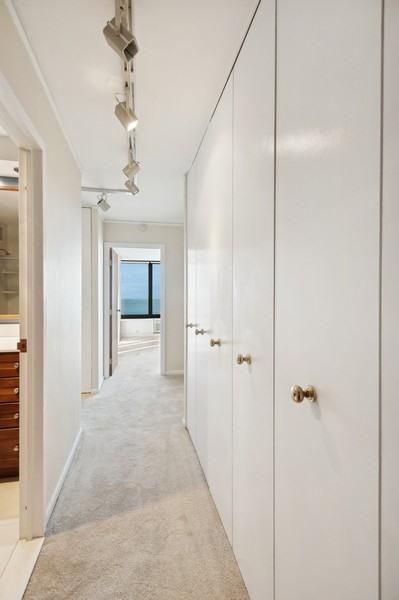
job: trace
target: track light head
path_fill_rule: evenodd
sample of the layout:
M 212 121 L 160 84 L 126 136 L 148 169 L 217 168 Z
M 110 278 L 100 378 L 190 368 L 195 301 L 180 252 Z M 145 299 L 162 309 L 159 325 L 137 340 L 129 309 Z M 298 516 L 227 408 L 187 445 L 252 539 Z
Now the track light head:
M 115 115 L 127 131 L 130 132 L 134 130 L 138 124 L 138 120 L 136 116 L 132 110 L 128 107 L 125 101 L 124 102 L 120 102 L 116 105 L 115 110 Z
M 125 185 L 129 192 L 134 195 L 138 194 L 139 190 L 138 186 L 131 180 L 127 180 L 125 183 Z
M 98 199 L 97 205 L 101 210 L 105 212 L 109 210 L 111 207 L 109 203 L 108 205 L 107 198 L 107 194 L 103 192 L 98 196 L 97 196 L 99 200 Z
M 138 173 L 140 169 L 140 165 L 137 161 L 133 160 L 129 160 L 129 163 L 123 168 L 123 172 L 126 176 L 129 179 L 133 179 Z
M 131 61 L 138 51 L 138 45 L 136 40 L 132 33 L 121 24 L 119 28 L 116 25 L 115 17 L 109 22 L 108 22 L 103 31 L 106 40 L 110 47 L 128 63 Z

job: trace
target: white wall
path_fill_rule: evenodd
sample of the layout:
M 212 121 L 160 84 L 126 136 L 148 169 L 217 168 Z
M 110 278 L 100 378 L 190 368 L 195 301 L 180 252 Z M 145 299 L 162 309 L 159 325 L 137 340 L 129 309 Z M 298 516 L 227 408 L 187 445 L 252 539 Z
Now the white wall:
M 184 363 L 183 333 L 184 321 L 184 227 L 179 225 L 149 225 L 145 231 L 136 224 L 131 223 L 113 222 L 104 221 L 104 241 L 118 243 L 161 244 L 165 245 L 166 283 L 165 302 L 166 306 L 165 323 L 165 367 L 166 373 L 170 372 L 183 371 Z
M 23 107 L 44 145 L 44 214 L 43 218 L 44 240 L 44 382 L 44 448 L 45 510 L 54 500 L 54 495 L 80 428 L 81 313 L 81 237 L 80 172 L 65 138 L 41 79 L 33 64 L 29 49 L 11 16 L 5 0 L 0 0 L 0 71 Z
M 103 224 L 100 212 L 97 208 L 83 207 L 82 212 L 82 392 L 94 392 L 100 389 L 103 379 L 103 252 Z
M 0 158 L 3 160 L 9 160 L 18 161 L 18 150 L 9 137 L 5 136 L 0 136 Z
M 398 463 L 399 452 L 398 351 L 399 327 L 399 272 L 398 268 L 399 246 L 399 204 L 398 200 L 399 178 L 398 162 L 399 158 L 399 114 L 398 110 L 399 100 L 398 64 L 399 58 L 399 3 L 395 0 L 386 0 L 385 5 L 384 83 L 383 191 L 382 254 L 382 276 L 381 387 L 381 593 L 382 600 L 394 600 L 399 597 L 399 574 L 398 565 L 399 543 L 399 486 Z
M 90 393 L 92 388 L 92 286 L 92 247 L 91 224 L 91 208 L 82 208 L 82 366 L 81 389 L 83 393 Z
M 116 251 L 119 256 L 121 260 L 133 260 L 156 261 L 160 261 L 160 249 L 138 248 L 117 248 Z

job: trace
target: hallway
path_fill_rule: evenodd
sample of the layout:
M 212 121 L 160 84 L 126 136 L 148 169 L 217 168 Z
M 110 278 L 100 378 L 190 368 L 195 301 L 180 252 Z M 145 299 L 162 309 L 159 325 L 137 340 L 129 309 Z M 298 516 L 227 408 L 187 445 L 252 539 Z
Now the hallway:
M 181 423 L 183 408 L 183 382 L 181 377 L 161 377 L 157 372 L 156 347 L 138 352 L 122 354 L 116 375 L 105 382 L 100 394 L 83 400 L 83 433 L 79 448 L 49 525 L 45 542 L 25 595 L 25 600 L 131 600 L 246 600 L 248 596 L 189 438 Z

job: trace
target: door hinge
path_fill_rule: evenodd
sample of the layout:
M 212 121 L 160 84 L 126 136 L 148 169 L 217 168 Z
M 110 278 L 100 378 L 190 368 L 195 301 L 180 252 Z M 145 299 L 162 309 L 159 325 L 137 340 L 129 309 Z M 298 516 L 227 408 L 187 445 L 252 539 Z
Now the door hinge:
M 17 349 L 22 353 L 26 353 L 27 351 L 27 339 L 20 339 L 20 340 L 17 344 Z

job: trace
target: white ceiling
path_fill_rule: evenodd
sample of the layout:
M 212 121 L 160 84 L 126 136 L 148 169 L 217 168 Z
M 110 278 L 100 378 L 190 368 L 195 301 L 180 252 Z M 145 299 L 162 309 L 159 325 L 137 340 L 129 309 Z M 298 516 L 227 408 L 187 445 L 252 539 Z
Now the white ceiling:
M 137 133 L 138 158 L 142 165 L 139 181 L 140 193 L 135 197 L 124 194 L 108 197 L 112 207 L 105 219 L 144 221 L 183 222 L 184 174 L 189 167 L 255 8 L 258 0 L 135 0 L 136 34 L 140 48 L 136 61 L 136 105 L 139 122 Z M 122 86 L 120 61 L 104 40 L 102 30 L 107 20 L 113 16 L 114 0 L 14 0 L 15 6 L 59 112 L 65 130 L 81 166 L 83 185 L 102 187 L 124 187 L 124 177 L 121 170 L 127 161 L 126 138 L 123 128 L 113 115 L 115 93 L 120 91 Z M 83 202 L 96 202 L 95 194 L 83 194 Z

